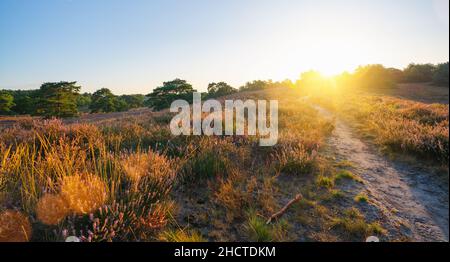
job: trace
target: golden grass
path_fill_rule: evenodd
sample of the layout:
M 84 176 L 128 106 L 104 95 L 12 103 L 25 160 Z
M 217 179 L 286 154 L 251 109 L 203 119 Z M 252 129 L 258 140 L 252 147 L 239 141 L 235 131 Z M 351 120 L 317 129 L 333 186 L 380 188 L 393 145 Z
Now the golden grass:
M 78 214 L 87 214 L 97 209 L 105 203 L 107 199 L 107 191 L 105 183 L 98 177 L 91 174 L 80 174 L 82 175 L 68 176 L 64 177 L 61 183 L 61 195 L 63 199 L 67 202 L 69 209 Z
M 0 241 L 27 241 L 31 239 L 63 241 L 67 235 L 76 235 L 83 241 L 204 241 L 215 236 L 221 240 L 283 241 L 288 239 L 288 223 L 300 223 L 300 229 L 314 231 L 311 235 L 324 236 L 323 224 L 330 220 L 334 220 L 333 227 L 356 233 L 359 237 L 369 232 L 384 232 L 380 225 L 367 224 L 360 215 L 345 214 L 341 219 L 330 217 L 333 211 L 320 204 L 320 197 L 330 196 L 337 200 L 347 196 L 334 188 L 335 181 L 358 180 L 357 176 L 345 171 L 337 174 L 329 165 L 324 165 L 323 147 L 335 124 L 294 94 L 274 91 L 247 93 L 254 98 L 280 99 L 278 145 L 267 148 L 259 147 L 257 137 L 175 137 L 170 134 L 167 116 L 123 117 L 90 123 L 70 124 L 57 120 L 38 120 L 26 119 L 0 132 Z M 374 137 L 377 143 L 399 151 L 415 152 L 442 159 L 448 155 L 448 110 L 448 106 L 419 104 L 391 98 L 360 97 L 360 99 L 325 102 L 321 104 L 335 109 L 359 125 L 360 130 Z M 280 209 L 295 192 L 305 195 L 304 203 L 313 203 L 311 207 L 296 206 L 302 211 L 296 211 L 274 225 L 264 225 L 264 219 Z M 197 225 L 212 234 L 199 235 L 197 228 L 182 231 L 184 218 L 190 213 L 202 213 L 210 225 Z M 338 168 L 351 167 L 350 163 L 341 163 Z M 258 210 L 250 215 L 250 210 Z
M 37 238 L 53 235 L 53 231 L 70 231 L 88 241 L 106 241 L 116 239 L 139 239 L 148 237 L 147 231 L 162 227 L 167 223 L 166 218 L 167 209 L 171 207 L 158 201 L 166 200 L 175 178 L 176 163 L 164 155 L 148 149 L 144 152 L 132 153 L 122 148 L 123 141 L 131 140 L 140 129 L 131 130 L 128 125 L 123 128 L 128 132 L 120 133 L 120 140 L 106 128 L 102 128 L 92 124 L 65 124 L 58 120 L 50 120 L 40 121 L 34 120 L 26 124 L 22 123 L 6 130 L 0 134 L 0 184 L 2 191 L 0 210 L 5 203 L 14 203 L 15 207 L 22 210 L 24 216 L 36 217 L 39 222 L 48 226 L 47 232 Z M 139 236 L 130 236 L 133 230 L 141 232 Z M 99 221 L 86 220 L 90 215 Z M 86 235 L 87 229 L 94 234 Z M 50 239 L 58 239 L 57 235 Z
M 185 230 L 179 229 L 177 230 L 169 230 L 161 232 L 159 236 L 159 240 L 169 242 L 206 242 L 206 240 L 197 232 L 193 230 Z
M 27 242 L 31 240 L 31 236 L 32 230 L 31 225 L 28 218 L 20 212 L 12 210 L 7 210 L 0 213 L 0 242 Z
M 449 106 L 444 104 L 428 104 L 390 97 L 385 96 L 365 95 L 359 94 L 355 95 L 343 94 L 331 97 L 316 99 L 323 105 L 330 109 L 334 110 L 350 121 L 356 124 L 356 126 L 363 135 L 370 137 L 378 144 L 394 152 L 399 152 L 408 153 L 437 160 L 437 162 L 448 165 L 449 149 Z
M 55 225 L 65 218 L 70 213 L 70 209 L 69 205 L 66 201 L 66 199 L 59 195 L 47 194 L 40 198 L 36 208 L 36 214 L 38 219 L 43 223 L 49 225 Z
M 169 177 L 170 179 L 174 179 L 174 174 L 173 170 L 176 169 L 177 164 L 169 159 L 165 156 L 158 153 L 151 151 L 145 153 L 141 152 L 130 154 L 125 154 L 120 161 L 125 174 L 129 179 L 135 183 L 139 183 L 142 178 L 146 176 L 151 176 L 155 178 L 164 178 Z

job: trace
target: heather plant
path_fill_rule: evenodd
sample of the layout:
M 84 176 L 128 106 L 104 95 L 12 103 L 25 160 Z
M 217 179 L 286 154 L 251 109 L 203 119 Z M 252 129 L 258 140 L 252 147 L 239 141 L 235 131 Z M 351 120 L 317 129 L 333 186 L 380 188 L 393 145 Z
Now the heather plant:
M 158 233 L 167 223 L 167 213 L 171 206 L 169 203 L 163 203 L 157 202 L 143 208 L 139 205 L 143 204 L 137 196 L 134 196 L 123 200 L 119 203 L 114 201 L 110 204 L 101 207 L 92 213 L 82 216 L 69 216 L 62 225 L 63 230 L 61 232 L 63 238 L 67 237 L 67 233 L 77 236 L 81 241 L 88 242 L 134 241 L 149 241 L 156 237 Z
M 442 164 L 448 163 L 449 149 L 449 129 L 448 105 L 438 104 L 431 104 L 431 105 L 388 97 L 363 96 L 359 95 L 357 99 L 355 96 L 344 96 L 335 100 L 335 108 L 341 112 L 344 116 L 349 117 L 358 123 L 357 127 L 363 132 L 372 136 L 377 144 L 381 145 L 390 150 L 398 152 L 403 152 L 435 159 Z
M 3 130 L 0 134 L 0 241 L 56 240 L 63 241 L 70 235 L 87 242 L 116 241 L 180 241 L 233 240 L 273 241 L 288 240 L 288 223 L 296 223 L 293 227 L 294 239 L 314 239 L 332 239 L 334 232 L 343 232 L 359 239 L 367 235 L 383 232 L 379 225 L 367 222 L 355 211 L 343 214 L 324 207 L 327 200 L 334 196 L 335 204 L 339 201 L 357 205 L 360 209 L 373 201 L 355 203 L 346 188 L 352 179 L 357 181 L 359 172 L 351 166 L 345 166 L 355 174 L 334 169 L 328 164 L 326 139 L 334 130 L 334 121 L 299 97 L 286 95 L 283 90 L 272 89 L 268 91 L 246 94 L 254 99 L 273 98 L 285 99 L 279 109 L 279 134 L 277 146 L 263 148 L 258 145 L 259 136 L 173 136 L 170 131 L 168 118 L 165 112 L 149 112 L 135 116 L 124 116 L 76 123 L 72 120 L 54 120 L 27 119 Z M 427 105 L 393 98 L 366 96 L 351 101 L 349 97 L 340 101 L 320 102 L 326 107 L 341 113 L 363 133 L 371 136 L 376 143 L 391 150 L 427 155 L 442 160 L 448 155 L 448 105 Z M 303 195 L 302 202 L 289 208 L 283 218 L 267 225 L 266 220 L 292 199 L 294 191 Z M 232 95 L 244 99 L 245 93 Z
M 152 151 L 127 154 L 121 151 L 119 141 L 112 139 L 113 135 L 92 124 L 64 124 L 59 120 L 34 121 L 25 128 L 18 125 L 13 127 L 2 134 L 0 146 L 0 177 L 2 192 L 0 208 L 4 209 L 4 205 L 12 205 L 23 210 L 23 218 L 36 217 L 38 222 L 47 225 L 38 230 L 36 238 L 51 235 L 53 231 L 79 236 L 83 241 L 93 241 L 130 240 L 132 233 L 142 232 L 133 239 L 147 239 L 149 233 L 163 227 L 167 223 L 166 214 L 171 207 L 168 196 L 175 181 L 177 166 L 174 162 L 162 154 Z M 7 138 L 10 130 L 17 135 L 19 130 L 25 133 L 12 141 Z M 132 126 L 133 133 L 125 132 L 123 136 L 132 138 L 136 128 Z M 31 235 L 31 226 L 26 231 Z M 7 227 L 16 230 L 9 223 Z M 6 226 L 2 219 L 2 228 Z M 4 240 L 10 236 L 4 231 L 6 235 Z

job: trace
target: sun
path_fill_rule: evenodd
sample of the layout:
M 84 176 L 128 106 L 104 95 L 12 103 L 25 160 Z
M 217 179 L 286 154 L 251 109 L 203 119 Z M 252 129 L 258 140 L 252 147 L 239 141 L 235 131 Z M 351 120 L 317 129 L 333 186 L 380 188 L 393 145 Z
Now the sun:
M 321 75 L 323 78 L 332 78 L 342 73 L 347 70 L 343 67 L 338 65 L 334 65 L 330 64 L 332 65 L 325 65 L 320 68 L 317 70 Z

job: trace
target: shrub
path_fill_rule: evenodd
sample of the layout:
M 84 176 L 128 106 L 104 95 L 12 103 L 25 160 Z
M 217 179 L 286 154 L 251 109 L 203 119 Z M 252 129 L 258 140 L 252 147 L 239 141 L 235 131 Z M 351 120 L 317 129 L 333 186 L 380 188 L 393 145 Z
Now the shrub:
M 359 87 L 366 89 L 392 88 L 395 87 L 396 84 L 394 76 L 390 70 L 381 65 L 365 65 L 367 66 L 362 66 L 356 69 L 353 78 L 354 84 Z
M 192 93 L 197 92 L 193 88 L 191 84 L 188 83 L 184 80 L 179 79 L 175 79 L 175 80 L 163 83 L 163 86 L 155 88 L 152 93 L 147 95 L 149 99 L 147 103 L 149 107 L 159 111 L 166 108 L 169 108 L 172 102 L 178 99 L 183 99 L 192 102 Z
M 441 86 L 449 86 L 449 62 L 445 63 L 444 63 L 437 65 L 437 67 L 433 76 L 433 78 L 432 80 L 434 85 Z
M 436 69 L 435 65 L 429 64 L 409 64 L 408 67 L 403 70 L 405 80 L 403 81 L 408 82 L 431 82 L 433 78 L 434 73 Z

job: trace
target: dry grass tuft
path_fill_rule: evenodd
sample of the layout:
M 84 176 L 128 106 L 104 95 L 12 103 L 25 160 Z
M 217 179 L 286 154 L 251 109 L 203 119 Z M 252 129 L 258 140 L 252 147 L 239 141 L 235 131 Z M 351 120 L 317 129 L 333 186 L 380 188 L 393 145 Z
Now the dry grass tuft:
M 27 242 L 31 240 L 32 230 L 31 225 L 28 219 L 25 215 L 20 212 L 11 210 L 7 210 L 0 213 L 0 242 Z
M 275 153 L 273 162 L 276 163 L 276 167 L 277 173 L 282 173 L 298 175 L 305 174 L 310 174 L 315 166 L 317 155 L 317 151 L 308 152 L 304 147 L 300 145 L 299 147 L 286 147 L 282 148 L 279 152 Z
M 47 194 L 40 198 L 37 204 L 36 210 L 37 218 L 43 223 L 49 225 L 55 225 L 62 221 L 64 218 L 70 214 L 70 209 L 69 205 L 65 199 L 60 195 Z
M 98 177 L 91 174 L 80 174 L 82 175 L 68 176 L 64 177 L 62 181 L 61 190 L 61 194 L 63 198 L 67 201 L 69 208 L 74 212 L 78 214 L 87 214 L 97 209 L 104 204 L 107 199 L 107 189 L 105 183 Z
M 169 242 L 206 242 L 206 241 L 197 231 L 193 230 L 185 230 L 179 229 L 177 230 L 169 230 L 161 232 L 159 236 L 159 240 Z
M 142 178 L 146 176 L 151 176 L 154 178 L 164 178 L 169 177 L 169 179 L 173 179 L 174 174 L 177 169 L 177 164 L 169 159 L 165 156 L 150 150 L 146 153 L 141 152 L 123 156 L 121 162 L 124 172 L 130 180 L 135 183 L 139 183 Z

